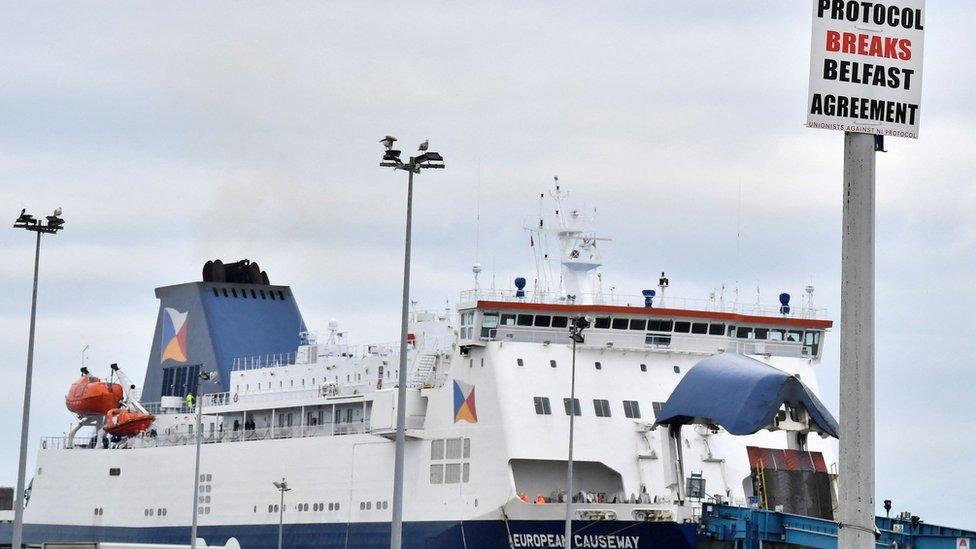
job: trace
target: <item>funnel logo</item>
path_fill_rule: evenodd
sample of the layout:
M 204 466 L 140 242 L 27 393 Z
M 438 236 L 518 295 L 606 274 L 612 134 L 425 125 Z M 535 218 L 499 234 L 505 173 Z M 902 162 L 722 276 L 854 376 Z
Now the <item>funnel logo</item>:
M 475 386 L 454 380 L 454 403 L 455 423 L 462 421 L 466 421 L 470 423 L 478 423 L 475 402 Z
M 160 364 L 170 359 L 179 362 L 187 362 L 186 347 L 186 336 L 187 328 L 186 323 L 188 312 L 180 312 L 172 308 L 163 308 L 162 333 L 160 352 L 161 352 Z

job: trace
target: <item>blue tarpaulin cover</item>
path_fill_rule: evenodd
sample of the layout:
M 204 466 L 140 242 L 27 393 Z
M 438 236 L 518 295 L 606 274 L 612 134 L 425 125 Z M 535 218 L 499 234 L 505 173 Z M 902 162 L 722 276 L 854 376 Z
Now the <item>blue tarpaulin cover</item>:
M 795 408 L 802 404 L 807 411 L 812 422 L 824 433 L 838 438 L 839 427 L 837 421 L 813 393 L 798 378 L 762 362 L 740 354 L 724 353 L 704 359 L 691 368 L 679 383 L 664 405 L 657 420 L 658 425 L 685 424 L 703 420 L 722 427 L 731 434 L 738 435 L 752 434 L 770 425 L 785 401 Z

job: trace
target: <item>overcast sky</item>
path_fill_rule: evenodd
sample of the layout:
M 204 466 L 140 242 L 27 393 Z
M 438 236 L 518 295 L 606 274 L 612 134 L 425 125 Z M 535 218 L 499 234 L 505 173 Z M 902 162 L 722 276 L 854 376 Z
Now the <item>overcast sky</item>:
M 812 280 L 818 303 L 839 319 L 842 133 L 804 128 L 810 34 L 810 1 L 696 2 L 512 4 L 497 3 L 249 3 L 123 4 L 2 2 L 0 24 L 0 202 L 12 221 L 22 206 L 39 213 L 63 206 L 67 229 L 43 244 L 31 432 L 31 461 L 40 435 L 61 435 L 73 420 L 62 404 L 86 343 L 96 375 L 116 361 L 142 383 L 158 307 L 153 287 L 196 280 L 207 258 L 258 260 L 273 282 L 291 285 L 310 328 L 323 330 L 334 316 L 357 342 L 397 338 L 405 178 L 377 167 L 381 137 L 392 132 L 407 148 L 426 139 L 447 158 L 448 170 L 421 175 L 416 184 L 413 294 L 424 306 L 439 307 L 473 284 L 469 267 L 477 259 L 501 286 L 533 268 L 521 222 L 537 210 L 536 198 L 557 174 L 574 199 L 598 208 L 598 229 L 607 236 L 605 278 L 622 293 L 639 293 L 667 270 L 674 295 L 702 298 L 721 284 L 772 303 L 781 290 L 798 296 Z M 976 211 L 974 145 L 976 65 L 970 1 L 939 0 L 928 4 L 920 140 L 888 139 L 889 153 L 878 158 L 877 281 L 877 496 L 932 523 L 976 528 L 966 503 L 976 488 L 969 461 L 976 450 L 972 376 Z M 33 253 L 30 234 L 1 230 L 0 356 L 8 381 L 0 409 L 0 485 L 15 483 Z M 833 329 L 820 370 L 825 402 L 837 411 L 838 332 Z

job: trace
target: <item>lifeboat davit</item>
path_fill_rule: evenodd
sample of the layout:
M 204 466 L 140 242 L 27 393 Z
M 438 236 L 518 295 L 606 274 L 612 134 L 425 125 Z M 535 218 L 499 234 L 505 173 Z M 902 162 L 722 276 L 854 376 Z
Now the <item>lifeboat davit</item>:
M 69 410 L 80 415 L 102 415 L 117 407 L 123 398 L 123 388 L 120 384 L 105 382 L 92 375 L 84 374 L 78 380 L 71 385 L 66 396 L 66 405 Z
M 103 428 L 105 432 L 111 435 L 122 436 L 132 436 L 137 435 L 147 430 L 151 425 L 155 418 L 152 414 L 139 412 L 135 412 L 119 408 L 107 411 L 105 424 Z

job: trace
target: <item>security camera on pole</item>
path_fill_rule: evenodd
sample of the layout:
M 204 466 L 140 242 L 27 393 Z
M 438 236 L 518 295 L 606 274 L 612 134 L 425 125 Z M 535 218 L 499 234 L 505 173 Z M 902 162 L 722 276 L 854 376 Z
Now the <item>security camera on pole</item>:
M 893 0 L 881 3 L 852 0 L 814 0 L 807 126 L 844 131 L 844 171 L 841 304 L 839 506 L 839 526 L 838 545 L 840 549 L 866 549 L 875 547 L 875 512 L 874 345 L 875 151 L 884 151 L 884 136 L 917 138 L 919 129 L 924 29 L 924 0 Z

